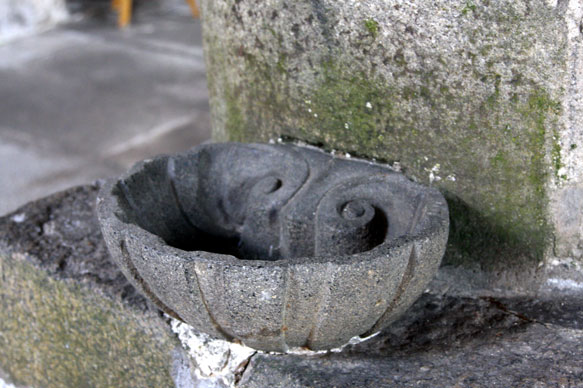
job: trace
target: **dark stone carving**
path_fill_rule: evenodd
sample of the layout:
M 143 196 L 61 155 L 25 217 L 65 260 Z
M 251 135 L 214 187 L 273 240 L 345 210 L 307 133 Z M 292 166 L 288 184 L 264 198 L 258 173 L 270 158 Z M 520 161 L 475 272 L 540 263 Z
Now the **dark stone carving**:
M 271 351 L 286 351 L 292 347 L 327 349 L 344 344 L 353 336 L 373 334 L 385 327 L 405 311 L 421 293 L 439 266 L 446 244 L 448 229 L 447 203 L 438 191 L 412 182 L 385 166 L 367 162 L 337 158 L 315 149 L 286 145 L 221 143 L 200 146 L 186 153 L 141 162 L 119 180 L 108 182 L 101 190 L 98 203 L 99 218 L 110 252 L 132 283 L 166 312 L 209 334 L 230 340 L 237 339 L 254 348 Z

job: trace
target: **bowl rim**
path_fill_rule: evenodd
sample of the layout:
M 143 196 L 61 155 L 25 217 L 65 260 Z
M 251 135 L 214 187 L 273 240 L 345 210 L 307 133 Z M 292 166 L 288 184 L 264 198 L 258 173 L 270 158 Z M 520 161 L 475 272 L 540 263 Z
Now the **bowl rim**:
M 425 207 L 431 202 L 440 204 L 440 212 L 428 214 L 424 212 L 422 219 L 428 218 L 424 226 L 414 233 L 384 241 L 370 250 L 346 255 L 320 256 L 306 256 L 290 258 L 281 258 L 276 260 L 246 259 L 239 258 L 232 255 L 199 250 L 187 251 L 168 244 L 159 236 L 130 221 L 124 221 L 117 214 L 124 213 L 113 190 L 118 183 L 148 168 L 150 164 L 176 157 L 187 157 L 198 152 L 203 149 L 226 146 L 235 144 L 239 145 L 262 148 L 266 146 L 283 147 L 304 147 L 292 144 L 235 143 L 230 142 L 201 144 L 189 150 L 171 155 L 162 155 L 140 161 L 120 176 L 108 179 L 102 185 L 97 196 L 97 215 L 102 229 L 118 232 L 117 240 L 141 240 L 143 246 L 170 256 L 184 263 L 192 261 L 248 267 L 281 267 L 293 265 L 325 264 L 332 262 L 336 264 L 352 264 L 384 256 L 388 259 L 398 256 L 397 252 L 416 243 L 424 241 L 448 232 L 449 228 L 449 214 L 447 204 L 444 197 L 436 188 L 424 186 L 407 178 L 401 173 L 395 171 L 387 165 L 351 157 L 350 161 L 367 163 L 386 168 L 388 172 L 392 172 L 406 184 L 415 186 L 427 193 Z M 305 147 L 307 149 L 320 151 L 333 158 L 336 156 L 314 147 Z

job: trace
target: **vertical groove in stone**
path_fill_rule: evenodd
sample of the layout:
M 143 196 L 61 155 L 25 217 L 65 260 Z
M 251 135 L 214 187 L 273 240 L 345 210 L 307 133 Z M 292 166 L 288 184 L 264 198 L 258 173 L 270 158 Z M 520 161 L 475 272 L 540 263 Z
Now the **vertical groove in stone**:
M 379 324 L 385 321 L 385 317 L 391 314 L 397 305 L 408 286 L 410 282 L 413 277 L 417 261 L 415 245 L 413 245 L 411 251 L 405 272 L 397 289 L 395 296 L 392 301 L 388 304 L 387 308 L 383 314 L 379 318 L 371 328 L 363 336 L 367 336 L 375 333 L 378 329 Z
M 409 235 L 413 233 L 419 222 L 422 218 L 424 218 L 427 206 L 426 207 L 427 202 L 426 197 L 427 197 L 425 193 L 421 193 L 418 197 L 417 205 L 415 211 L 415 212 L 408 229 L 407 232 Z
M 221 334 L 227 340 L 231 341 L 234 337 L 225 331 L 222 327 L 216 320 L 209 307 L 206 299 L 205 294 L 202 289 L 199 278 L 196 268 L 196 263 L 194 269 L 192 276 L 189 270 L 185 267 L 185 275 L 188 286 L 192 294 L 194 292 L 193 277 L 196 282 L 196 286 L 202 303 L 205 309 L 211 323 L 217 332 Z
M 132 260 L 126 246 L 126 240 L 121 240 L 120 245 L 121 255 L 124 267 L 128 268 L 131 276 L 134 281 L 138 284 L 141 289 L 146 295 L 151 300 L 168 315 L 176 319 L 183 320 L 180 316 L 167 306 L 153 293 L 148 284 L 142 277 L 139 272 Z
M 332 285 L 333 279 L 331 272 L 332 263 L 327 263 L 325 271 L 325 279 L 329 281 L 324 281 L 320 287 L 318 308 L 315 311 L 312 321 L 312 326 L 306 340 L 305 345 L 308 349 L 312 349 L 314 341 L 315 341 L 318 329 L 320 328 L 323 322 L 323 318 L 321 317 L 321 313 L 324 309 L 328 301 L 330 294 L 330 286 Z
M 284 287 L 284 292 L 282 309 L 281 340 L 283 351 L 288 351 L 289 347 L 286 340 L 286 333 L 288 329 L 286 319 L 287 321 L 287 308 L 290 284 L 291 274 L 291 270 L 290 266 L 285 266 Z

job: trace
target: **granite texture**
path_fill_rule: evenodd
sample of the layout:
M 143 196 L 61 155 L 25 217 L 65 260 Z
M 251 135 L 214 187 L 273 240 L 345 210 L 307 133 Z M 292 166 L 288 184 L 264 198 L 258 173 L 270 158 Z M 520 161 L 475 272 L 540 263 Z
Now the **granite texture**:
M 583 82 L 583 4 L 578 0 L 447 0 L 410 2 L 398 0 L 343 0 L 261 1 L 203 0 L 202 4 L 204 45 L 207 68 L 213 129 L 215 140 L 262 141 L 279 138 L 303 141 L 325 148 L 398 163 L 406 175 L 424 183 L 432 183 L 447 194 L 452 220 L 447 262 L 501 269 L 511 261 L 538 264 L 542 259 L 556 256 L 582 259 L 583 253 L 583 146 L 583 99 L 581 93 Z
M 18 385 L 34 388 L 61 387 L 222 387 L 409 387 L 413 386 L 504 387 L 583 387 L 583 371 L 580 360 L 583 349 L 583 271 L 575 262 L 544 266 L 536 273 L 541 279 L 526 290 L 497 290 L 479 270 L 442 266 L 424 293 L 402 318 L 368 341 L 346 347 L 341 353 L 333 352 L 308 355 L 254 353 L 233 372 L 228 386 L 204 374 L 178 343 L 167 319 L 148 303 L 124 278 L 109 257 L 94 212 L 97 186 L 83 186 L 31 203 L 0 219 L 0 378 Z M 213 342 L 194 342 L 200 357 L 212 353 Z M 228 361 L 219 356 L 221 365 Z M 565 278 L 577 273 L 579 278 Z M 522 272 L 524 278 L 533 274 Z
M 300 346 L 312 350 L 330 349 L 345 344 L 353 337 L 378 332 L 404 312 L 422 292 L 437 270 L 445 249 L 449 220 L 445 200 L 437 190 L 416 184 L 384 165 L 336 157 L 312 148 L 283 145 L 222 143 L 198 146 L 186 153 L 161 157 L 140 163 L 118 180 L 110 180 L 99 194 L 98 213 L 104 236 L 112 255 L 133 284 L 171 316 L 181 319 L 198 329 L 218 338 L 241 341 L 246 345 L 260 350 L 284 352 Z

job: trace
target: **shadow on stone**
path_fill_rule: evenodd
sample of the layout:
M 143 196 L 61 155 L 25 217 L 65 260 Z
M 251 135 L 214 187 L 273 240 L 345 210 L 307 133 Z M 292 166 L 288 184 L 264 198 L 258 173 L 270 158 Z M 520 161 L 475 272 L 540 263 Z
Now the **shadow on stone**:
M 535 228 L 529 229 L 529 225 L 522 225 L 523 230 L 520 235 L 509 226 L 498 223 L 494 216 L 489 218 L 475 209 L 466 204 L 463 200 L 450 193 L 445 194 L 450 212 L 450 229 L 447 249 L 443 261 L 443 265 L 472 265 L 477 264 L 484 270 L 493 270 L 503 268 L 507 270 L 509 266 L 514 267 L 520 267 L 524 265 L 535 266 L 543 258 L 545 237 Z

